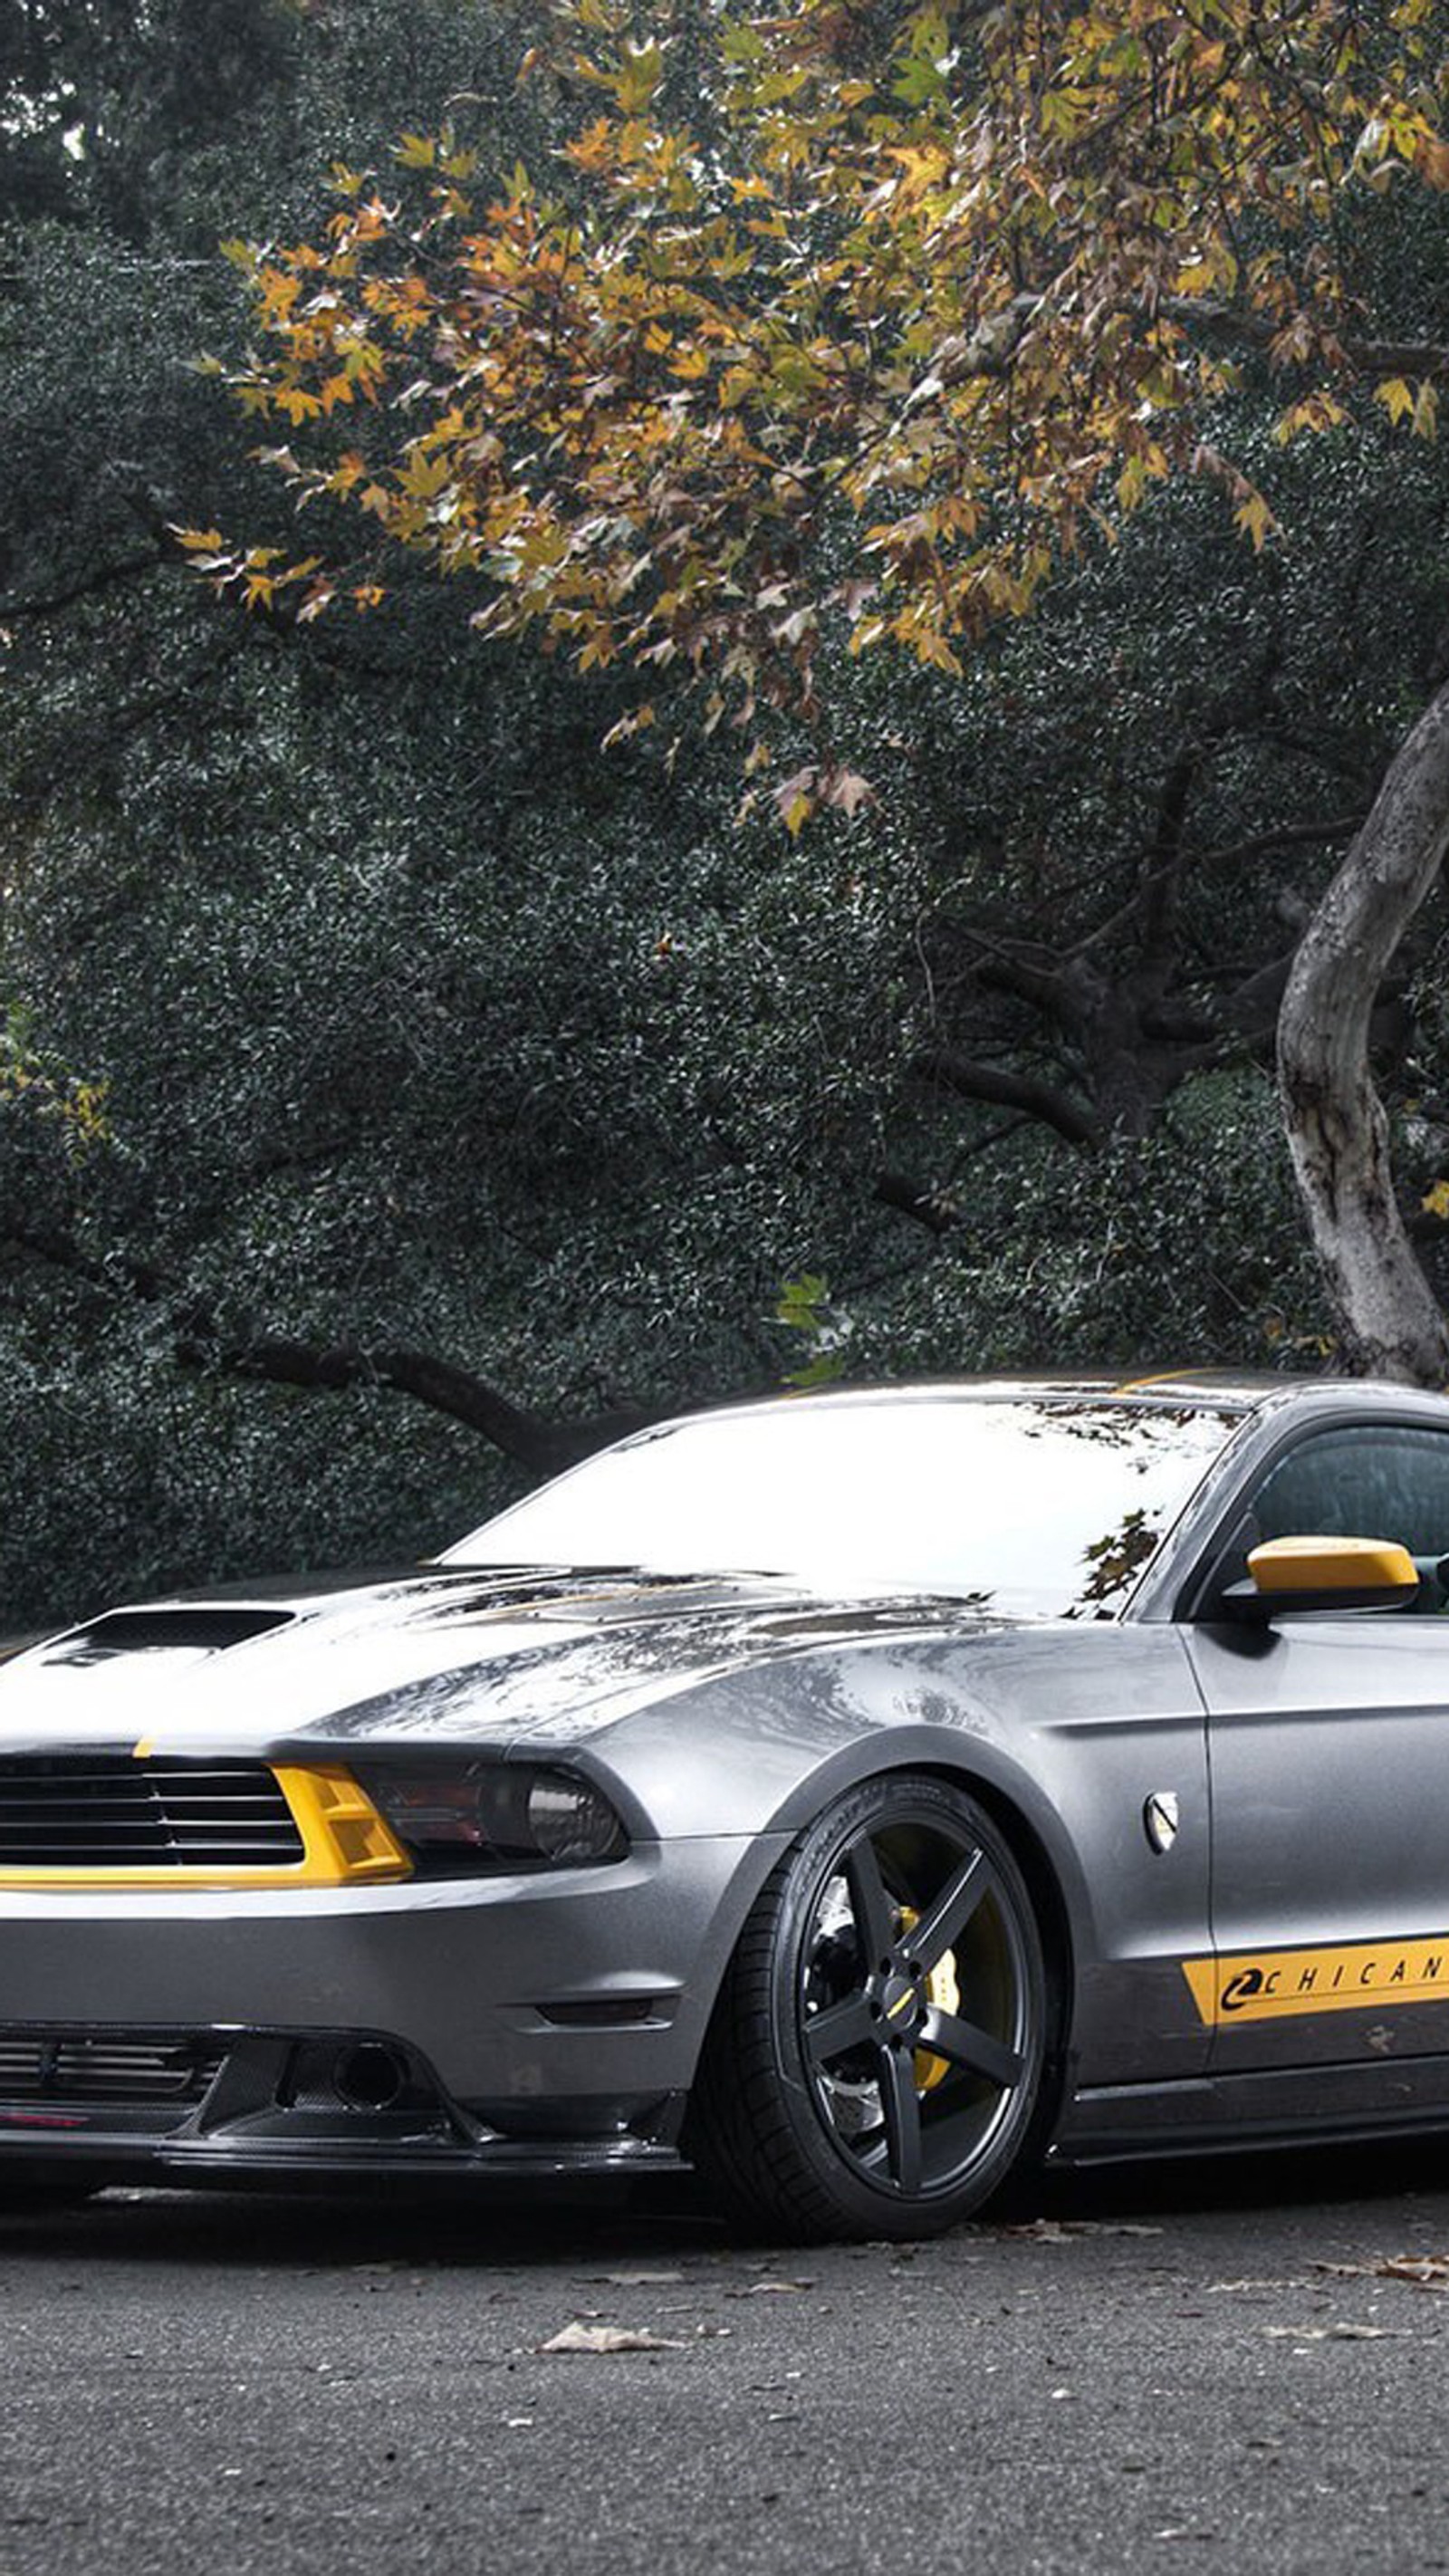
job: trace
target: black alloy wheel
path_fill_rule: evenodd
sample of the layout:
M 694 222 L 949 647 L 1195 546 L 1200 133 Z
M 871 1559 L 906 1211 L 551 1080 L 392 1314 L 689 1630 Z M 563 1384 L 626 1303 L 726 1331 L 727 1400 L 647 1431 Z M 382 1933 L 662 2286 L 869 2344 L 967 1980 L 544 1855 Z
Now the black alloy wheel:
M 770 1878 L 741 1936 L 707 2039 L 686 2143 L 735 2214 L 797 2236 L 867 2235 L 905 2238 L 935 2232 L 972 2214 L 1038 2146 L 1048 2106 L 1047 2072 L 1053 2003 L 1033 1905 L 1012 1851 L 994 1822 L 966 1791 L 930 1777 L 904 1775 L 865 1782 L 820 1817 Z

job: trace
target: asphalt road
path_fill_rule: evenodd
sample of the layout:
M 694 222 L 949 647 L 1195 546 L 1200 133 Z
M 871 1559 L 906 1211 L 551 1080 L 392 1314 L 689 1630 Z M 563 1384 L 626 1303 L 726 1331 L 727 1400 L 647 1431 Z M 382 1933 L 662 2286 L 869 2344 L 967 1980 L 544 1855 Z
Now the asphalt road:
M 1052 2186 L 1023 2230 L 980 2226 L 918 2250 L 873 2246 L 795 2252 L 736 2244 L 680 2199 L 497 2204 L 485 2218 L 391 2201 L 346 2206 L 116 2194 L 67 2217 L 10 2219 L 0 2233 L 0 2576 L 155 2576 L 178 2567 L 249 2576 L 360 2570 L 764 2571 L 1151 2570 L 1407 2570 L 1449 2567 L 1449 2292 L 1375 2270 L 1385 2258 L 1449 2256 L 1449 2145 L 1424 2150 L 1187 2168 Z M 539 2348 L 569 2326 L 657 2337 L 657 2348 L 548 2354 Z

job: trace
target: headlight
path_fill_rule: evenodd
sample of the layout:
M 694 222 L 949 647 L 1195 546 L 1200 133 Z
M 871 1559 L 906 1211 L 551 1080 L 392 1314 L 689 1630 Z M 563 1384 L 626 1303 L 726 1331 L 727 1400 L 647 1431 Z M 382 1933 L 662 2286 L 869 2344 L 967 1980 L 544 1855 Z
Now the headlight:
M 586 1779 L 563 1770 L 479 1761 L 456 1767 L 414 1766 L 371 1770 L 357 1775 L 396 1835 L 423 1867 L 438 1871 L 507 1871 L 592 1865 L 623 1859 L 629 1846 L 623 1824 L 605 1795 Z

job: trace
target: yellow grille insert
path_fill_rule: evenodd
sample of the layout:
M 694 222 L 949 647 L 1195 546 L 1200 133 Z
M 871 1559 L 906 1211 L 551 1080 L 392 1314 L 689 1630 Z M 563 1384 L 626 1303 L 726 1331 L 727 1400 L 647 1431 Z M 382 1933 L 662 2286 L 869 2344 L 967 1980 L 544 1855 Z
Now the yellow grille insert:
M 411 1859 L 375 1806 L 344 1766 L 268 1766 L 290 1812 L 303 1847 L 301 1859 L 213 1864 L 185 1859 L 171 1865 L 119 1862 L 78 1867 L 5 1865 L 0 1871 L 0 1889 L 44 1893 L 75 1892 L 104 1893 L 270 1889 L 304 1886 L 332 1887 L 403 1880 L 412 1875 Z M 142 1759 L 153 1751 L 149 1741 L 135 1749 Z
M 412 1862 L 381 1814 L 345 1767 L 331 1766 L 315 1768 L 276 1768 L 275 1775 L 304 1841 L 305 1859 L 291 1874 L 314 1884 L 341 1884 L 411 1876 Z

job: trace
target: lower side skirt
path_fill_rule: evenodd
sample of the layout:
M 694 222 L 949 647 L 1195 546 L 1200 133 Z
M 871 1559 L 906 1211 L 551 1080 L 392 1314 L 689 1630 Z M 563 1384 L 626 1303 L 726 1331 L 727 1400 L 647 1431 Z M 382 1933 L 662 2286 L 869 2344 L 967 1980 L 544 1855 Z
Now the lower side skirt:
M 1219 2075 L 1157 2085 L 1106 2087 L 1082 2091 L 1070 2099 L 1049 2154 L 1053 2165 L 1072 2166 L 1303 2143 L 1346 2144 L 1449 2130 L 1449 2057 L 1439 2056 Z

